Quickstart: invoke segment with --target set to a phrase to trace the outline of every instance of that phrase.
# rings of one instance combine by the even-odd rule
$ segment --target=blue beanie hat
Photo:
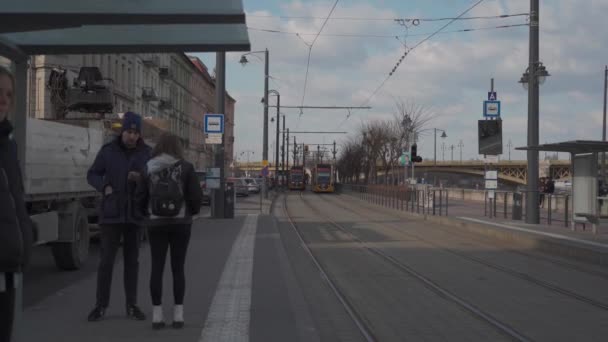
[[[123,117],[122,128],[123,132],[127,130],[133,129],[139,133],[141,133],[142,119],[140,118],[142,117],[137,114],[133,112],[126,112]]]

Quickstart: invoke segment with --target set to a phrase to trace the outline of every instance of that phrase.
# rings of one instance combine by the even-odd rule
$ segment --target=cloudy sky
[[[476,31],[439,34],[413,50],[404,60],[397,71],[369,101],[372,110],[354,110],[347,121],[348,111],[309,110],[283,109],[290,130],[336,130],[354,133],[364,121],[393,117],[395,97],[428,108],[438,115],[427,127],[446,129],[448,137],[444,141],[448,147],[463,142],[464,159],[477,158],[477,121],[482,115],[482,102],[486,99],[492,76],[502,105],[506,159],[508,140],[515,146],[526,146],[527,92],[517,83],[528,64],[528,26],[494,30],[496,26],[526,24],[526,15],[501,19],[459,20],[444,30],[481,29]],[[448,22],[421,20],[416,27],[411,21],[406,28],[392,20],[345,20],[340,18],[388,19],[395,18],[415,18],[428,19],[458,16],[478,0],[421,0],[413,1],[391,0],[341,0],[312,49],[304,106],[358,106],[363,104],[386,77],[403,53]],[[540,143],[574,139],[601,139],[604,65],[608,63],[608,31],[605,24],[608,0],[541,0],[541,59],[552,75],[541,88]],[[331,0],[305,1],[245,0],[252,51],[270,49],[271,88],[280,92],[283,105],[301,105],[309,47],[335,2]],[[261,160],[262,138],[264,63],[253,56],[245,68],[238,63],[241,54],[228,54],[227,89],[237,100],[236,121],[236,151],[253,150],[256,160]],[[490,16],[529,12],[529,0],[485,0],[465,16]],[[343,142],[345,135],[299,135],[297,141],[309,143]],[[419,141],[419,154],[428,159],[433,156],[433,136],[427,134]],[[215,62],[215,55],[203,54],[202,59],[212,68]],[[524,153],[512,151],[512,159],[525,159]],[[271,123],[270,144],[274,142],[275,130]],[[442,159],[441,142],[439,138],[438,159]],[[285,33],[262,32],[258,29],[281,31]],[[454,158],[459,159],[459,148],[455,147]],[[450,160],[450,150],[446,150],[445,159]]]

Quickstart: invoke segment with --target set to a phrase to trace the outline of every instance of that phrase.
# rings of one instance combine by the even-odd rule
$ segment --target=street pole
[[[298,161],[297,146],[296,137],[294,136],[293,138],[294,142],[293,149],[294,147],[293,153],[294,153],[293,157],[294,161],[294,165],[298,165]]]
[[[269,107],[269,77],[269,53],[268,49],[265,49],[265,71],[264,94],[264,112],[263,147],[263,162],[268,163],[269,156],[268,153],[268,149],[269,129],[268,125],[269,115],[268,111]],[[263,186],[263,197],[268,200],[268,177],[264,177]]]
[[[279,155],[280,135],[280,94],[277,93],[277,104],[276,125],[276,139],[275,150],[276,154],[275,167],[275,182],[278,190],[279,184],[279,177],[278,179],[279,171],[279,164],[280,160]]]
[[[454,150],[455,146],[452,144],[450,148],[451,150],[451,162],[454,162]]]
[[[434,128],[434,165],[438,164],[437,163],[437,130],[438,129]]]
[[[539,55],[539,0],[531,0],[530,19],[529,57],[528,92],[528,147],[536,147],[539,143],[539,82],[537,74],[537,68],[540,60]],[[539,152],[534,150],[527,150],[528,166],[527,172],[528,178],[527,187],[528,199],[527,197],[526,223],[531,224],[540,224],[539,191],[538,185],[539,179]]]
[[[460,161],[461,165],[463,161],[463,155],[462,157],[463,151],[463,149],[464,145],[462,140],[460,140],[459,145],[458,145],[460,149]]]
[[[321,159],[320,149],[320,145],[317,145],[317,164],[321,163],[322,162]]]
[[[511,140],[509,140],[508,145],[508,153],[509,161],[511,161],[511,149],[513,145],[512,144]]]
[[[603,128],[602,141],[606,141],[607,110],[608,100],[608,66],[606,66],[605,71],[604,93],[603,116]],[[606,183],[606,154],[604,151],[602,154],[602,179],[605,186]]]
[[[286,169],[289,170],[289,140],[290,142],[289,135],[289,129],[287,129],[287,133],[286,144],[285,146],[285,140],[284,143],[285,148],[286,146],[286,152],[285,150],[286,156]]]
[[[284,114],[283,117],[283,121],[282,140],[281,151],[282,167],[282,171],[285,176],[286,165],[285,164],[285,143],[286,123],[285,125],[286,118]]]
[[[214,145],[215,159],[215,167],[220,169],[220,188],[214,190],[213,213],[213,217],[217,219],[221,218],[225,218],[224,197],[224,192],[225,186],[224,182],[225,172],[224,158],[225,138],[225,133],[222,136],[222,141],[221,145]],[[218,52],[216,55],[216,71],[217,75],[216,86],[216,111],[219,113],[225,113],[225,91],[226,61],[226,52]]]

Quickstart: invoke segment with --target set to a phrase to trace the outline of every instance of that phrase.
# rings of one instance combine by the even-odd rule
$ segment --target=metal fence
[[[343,191],[369,203],[389,208],[426,215],[441,216],[447,216],[451,214],[457,216],[483,216],[494,219],[515,220],[525,221],[527,197],[525,192],[517,192],[495,191],[493,196],[487,191],[479,191],[477,200],[468,200],[471,196],[462,189],[456,189],[434,188],[426,185],[412,186],[366,185],[354,185],[343,185]],[[541,224],[571,226],[571,213],[570,194],[561,195],[545,194],[542,201],[539,205],[541,209]]]
[[[484,216],[491,218],[500,218],[508,220],[525,220],[526,216],[527,198],[527,192],[505,192],[495,191],[493,199],[488,192],[485,192],[484,207]],[[566,227],[570,227],[570,213],[571,209],[570,205],[570,195],[566,194],[562,195],[546,194],[541,196],[540,209],[540,222],[549,225],[562,225]],[[519,199],[520,203],[516,203]],[[517,211],[520,207],[520,212]]]
[[[379,205],[385,207],[403,211],[414,212],[419,214],[439,216],[447,216],[449,212],[449,198],[447,190],[424,187],[415,188],[400,186],[372,185],[344,185],[343,190],[350,193],[356,197],[369,203]]]

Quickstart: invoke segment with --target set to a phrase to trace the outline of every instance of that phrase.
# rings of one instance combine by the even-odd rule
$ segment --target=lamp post
[[[281,157],[282,169],[282,171],[284,176],[286,175],[285,172],[286,168],[285,159],[285,143],[286,135],[285,137],[286,131],[286,119],[285,115],[283,115],[282,132]]]
[[[250,167],[251,169],[250,160],[250,154],[255,154],[255,152],[254,151],[246,150],[248,151],[243,151],[239,154],[242,156],[245,154],[247,154],[247,163],[246,176],[249,177],[250,177]]]
[[[528,92],[528,131],[527,142],[528,148],[539,146],[539,95],[540,87],[550,75],[545,67],[540,60],[539,54],[540,22],[540,9],[539,0],[530,0],[530,8],[529,65],[520,82]],[[539,192],[539,151],[527,150],[527,157],[528,161],[527,176],[526,224],[540,224]]]
[[[412,120],[410,116],[409,115],[405,115],[401,123],[403,128],[404,141],[405,145],[403,149],[405,153],[409,152],[411,135],[412,133]],[[404,184],[407,183],[407,177],[408,179],[407,170],[407,166],[409,162],[409,161],[404,163]]]
[[[275,150],[276,154],[275,159],[275,183],[278,187],[279,160],[280,161],[279,155],[280,135],[280,93],[275,90],[271,90],[267,93],[277,95],[277,103],[276,126],[276,137]]]
[[[244,66],[248,63],[246,56],[251,55],[260,58],[254,54],[264,53],[265,57],[264,61],[265,65],[264,92],[264,108],[263,131],[263,163],[268,163],[268,121],[269,117],[268,112],[269,81],[269,50],[265,49],[264,51],[255,51],[244,54],[241,57],[240,64]],[[262,189],[263,197],[267,199],[268,197],[268,190],[267,177],[264,177],[264,180]]]
[[[434,128],[434,163],[436,166],[437,162],[437,132],[440,131],[442,132],[441,138],[443,139],[447,138],[447,135],[445,130]]]

